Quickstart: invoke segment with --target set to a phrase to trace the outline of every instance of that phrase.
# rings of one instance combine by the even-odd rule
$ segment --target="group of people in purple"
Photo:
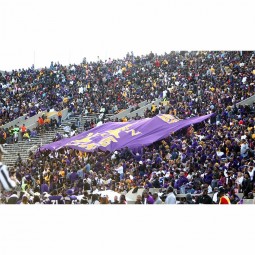
[[[253,199],[255,176],[255,166],[254,162],[255,144],[254,117],[255,105],[235,105],[254,94],[255,71],[254,65],[255,59],[254,52],[172,52],[164,55],[149,54],[145,56],[136,56],[129,54],[123,59],[94,62],[84,62],[79,65],[64,66],[52,63],[50,67],[39,70],[32,69],[6,72],[0,76],[0,91],[1,95],[0,110],[0,117],[4,123],[30,111],[48,106],[53,107],[61,103],[61,107],[68,107],[71,113],[82,114],[86,111],[98,113],[103,106],[105,113],[116,113],[120,110],[133,107],[143,100],[153,100],[160,96],[168,102],[167,112],[181,119],[186,119],[190,117],[214,113],[210,119],[178,131],[167,138],[135,151],[125,148],[112,153],[104,152],[84,153],[66,148],[51,152],[38,150],[35,154],[31,153],[29,158],[25,163],[18,159],[14,167],[9,168],[10,175],[17,184],[15,191],[2,192],[2,203],[85,204],[127,204],[130,191],[137,193],[141,187],[144,193],[136,195],[135,204],[190,204],[194,203],[211,204],[220,202],[222,196],[226,196],[232,204],[242,203],[242,199]],[[150,117],[160,112],[158,107],[154,106],[145,112],[145,117]],[[30,100],[30,105],[22,106],[23,100]],[[105,191],[111,191],[113,195],[105,195]]]
[[[224,108],[250,96],[254,94],[254,52],[209,52],[173,52],[162,55],[151,53],[145,56],[136,56],[132,53],[121,59],[110,59],[105,61],[89,62],[85,61],[78,65],[74,64],[67,66],[52,62],[49,68],[36,69],[32,68],[0,73],[0,125],[4,124],[26,114],[31,117],[40,111],[67,106],[71,112],[82,113],[86,111],[98,113],[103,106],[106,113],[115,113],[121,110],[131,107],[144,100],[153,100],[163,94],[168,94],[172,108],[177,110],[181,117],[188,117],[192,114],[198,115],[209,108]]]

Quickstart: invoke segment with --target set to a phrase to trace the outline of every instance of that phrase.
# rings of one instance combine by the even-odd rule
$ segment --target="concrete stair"
[[[29,154],[29,151],[35,152],[39,147],[50,143],[53,142],[53,138],[55,137],[56,133],[60,133],[62,136],[64,133],[64,129],[62,129],[66,126],[70,126],[74,123],[78,123],[77,122],[80,118],[80,116],[73,116],[67,120],[63,120],[62,123],[60,127],[52,131],[47,131],[43,134],[33,138],[32,137],[30,142],[26,141],[18,141],[18,143],[14,144],[8,144],[4,146],[5,150],[7,150],[8,154],[3,156],[3,162],[8,166],[13,166],[15,163],[18,157],[18,153],[20,154],[22,161],[24,161],[28,158]],[[91,115],[89,116],[82,116],[80,126],[77,128],[79,133],[84,132],[83,127],[86,120],[90,122],[93,118],[94,122],[97,122],[98,115]]]

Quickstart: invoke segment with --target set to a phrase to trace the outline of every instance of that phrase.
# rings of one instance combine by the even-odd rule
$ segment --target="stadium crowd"
[[[229,52],[173,52],[163,55],[150,54],[145,56],[136,56],[129,54],[123,59],[93,62],[87,63],[86,59],[81,65],[64,66],[52,62],[49,68],[36,69],[32,68],[0,73],[0,125],[26,114],[30,117],[41,111],[53,108],[58,109],[68,107],[70,111],[76,113],[93,112],[97,113],[101,110],[107,113],[116,113],[121,110],[131,107],[144,100],[153,100],[160,95],[167,93],[173,108],[183,117],[203,113],[208,107],[221,109],[254,94],[254,52]]]
[[[237,102],[253,95],[255,75],[253,52],[173,52],[161,56],[152,53],[138,58],[129,53],[124,60],[109,60],[105,62],[87,63],[66,67],[56,64],[47,69],[38,70],[14,71],[6,84],[6,74],[1,79],[5,86],[2,85],[1,92],[8,90],[10,95],[17,94],[21,101],[28,97],[39,98],[36,103],[31,101],[31,106],[21,112],[31,112],[32,108],[43,109],[44,104],[53,107],[68,107],[71,113],[83,114],[86,109],[90,112],[115,113],[119,110],[134,106],[142,100],[154,100],[158,95],[169,101],[169,113],[183,119],[212,112],[216,114],[210,120],[184,129],[139,151],[132,151],[126,148],[114,153],[95,152],[87,154],[65,148],[55,152],[39,152],[31,154],[27,162],[22,162],[19,157],[14,167],[10,169],[10,176],[17,184],[17,191],[7,192],[1,201],[5,203],[80,203],[114,203],[126,204],[126,195],[131,189],[145,188],[142,196],[138,195],[135,203],[161,204],[176,203],[176,193],[186,194],[178,203],[182,204],[203,203],[207,204],[218,203],[241,203],[243,198],[253,198],[255,178],[254,152],[255,148],[254,116],[255,106],[236,106]],[[10,115],[6,114],[6,102],[15,105],[15,101],[2,100],[2,114],[4,122],[11,120]],[[34,89],[32,94],[20,93],[11,89],[19,84],[21,90],[29,83],[29,88]],[[97,195],[106,189],[117,193],[111,201],[106,195]],[[145,112],[146,117],[154,116],[160,111],[154,106]],[[160,189],[158,193],[149,193],[150,188]],[[27,78],[25,73],[29,73],[32,79]],[[13,76],[22,78],[13,80]],[[53,95],[53,89],[58,91]],[[237,195],[243,193],[242,197]]]

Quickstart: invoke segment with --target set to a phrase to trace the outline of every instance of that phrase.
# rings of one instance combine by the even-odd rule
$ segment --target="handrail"
[[[146,109],[151,107],[153,103],[153,102],[150,103],[132,112],[128,115],[126,116],[129,118],[135,117],[137,112],[139,116],[143,115]],[[157,105],[158,106],[162,100],[162,98],[158,98],[154,101],[155,105]]]
[[[113,120],[117,118],[120,119],[128,115],[130,112],[132,108],[132,106],[127,109],[122,111],[117,114],[114,115],[109,118],[112,120]],[[146,100],[138,104],[139,107],[142,107],[148,103],[148,101]]]
[[[48,111],[42,111],[44,112],[39,112],[39,113],[27,119],[25,119],[26,115],[20,117],[12,121],[1,126],[1,128],[8,128],[12,126],[18,125],[19,126],[23,124],[25,124],[26,128],[31,130],[32,129],[36,127],[37,127],[37,122],[38,118],[42,116],[44,113],[46,116],[47,112]],[[62,118],[65,118],[68,112],[68,111],[67,107],[66,109],[62,110]],[[56,118],[57,116],[57,111],[56,113],[50,116],[50,120],[52,118]]]
[[[24,123],[25,119],[27,115],[27,114],[24,115],[19,117],[1,126],[0,127],[1,128],[5,128],[3,129],[8,128],[10,128],[8,127],[14,126],[18,123],[22,123],[20,122]]]
[[[254,101],[255,103],[255,95],[252,96],[237,103],[236,106],[243,105],[251,105]]]

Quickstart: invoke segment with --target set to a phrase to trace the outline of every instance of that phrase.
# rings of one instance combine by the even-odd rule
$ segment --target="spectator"
[[[212,204],[212,199],[208,194],[208,188],[205,184],[203,187],[202,185],[202,193],[201,195],[197,197],[197,202],[195,203],[200,204]]]
[[[169,187],[167,191],[168,194],[165,200],[165,204],[176,204],[176,197],[174,193],[174,191],[172,187]]]
[[[114,196],[114,202],[111,204],[119,204],[119,201],[117,196]]]
[[[155,193],[153,194],[154,204],[162,204],[162,201],[159,197],[157,193]]]
[[[153,204],[154,202],[154,200],[150,193],[146,190],[144,190],[142,196],[143,205],[144,204]]]
[[[192,198],[192,196],[189,192],[186,196],[186,203],[184,204],[195,204],[195,203]]]
[[[244,177],[242,184],[243,194],[244,192],[244,198],[247,198],[249,193],[252,191],[252,183],[250,179],[249,173],[247,172],[245,172]]]
[[[4,194],[4,190],[6,191],[10,191],[16,187],[16,183],[14,179],[9,176],[9,172],[7,166],[2,163],[2,158],[4,154],[7,154],[7,152],[0,144],[0,199],[3,192]]]
[[[219,190],[218,194],[219,200],[219,204],[231,204],[231,202],[228,196],[226,196],[225,191],[223,187],[220,187]]]
[[[12,195],[8,198],[7,204],[17,204],[18,200],[18,198],[17,191],[13,191]]]
[[[12,131],[13,133],[13,142],[16,143],[18,142],[19,136],[19,129],[17,125],[16,124]]]
[[[239,196],[235,193],[235,189],[231,189],[231,191],[230,191],[228,196],[231,204],[237,204],[240,200]]]
[[[127,204],[126,198],[124,194],[123,193],[120,197],[120,201],[119,204]]]
[[[20,128],[21,134],[22,139],[23,138],[25,133],[26,133],[27,129],[24,123]]]
[[[142,200],[142,196],[141,195],[137,195],[136,199],[135,204],[143,204]]]
[[[61,126],[62,115],[62,111],[60,110],[59,109],[57,116],[58,114],[58,126]]]

